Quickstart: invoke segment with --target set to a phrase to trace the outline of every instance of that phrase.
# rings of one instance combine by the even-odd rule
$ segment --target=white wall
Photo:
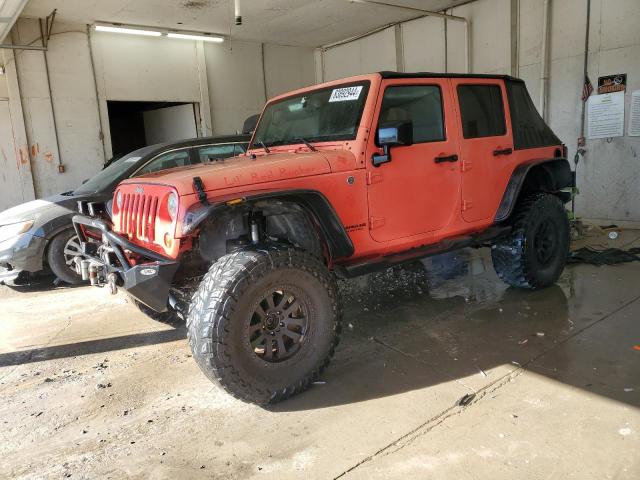
[[[256,43],[232,42],[220,44],[206,44],[205,53],[209,93],[213,118],[213,132],[229,134],[241,130],[244,121],[248,116],[258,113],[266,101],[262,68],[261,45]]]
[[[87,172],[99,169],[102,163],[100,157],[102,152],[98,137],[99,130],[95,96],[85,35],[75,28],[60,23],[57,32],[51,38],[51,48],[48,54],[51,87],[56,93],[54,97],[59,144],[55,135],[54,122],[45,71],[44,56],[42,52],[32,51],[17,51],[15,55],[20,84],[21,97],[35,191],[37,196],[46,196],[80,184],[87,176]],[[14,43],[31,43],[40,36],[36,22],[21,20],[16,23],[12,33]],[[59,173],[58,166],[60,158],[66,169],[64,174]]]
[[[18,153],[22,150],[24,163],[21,184],[11,186],[28,196],[41,197],[72,189],[97,172],[111,153],[107,100],[192,102],[200,104],[199,134],[229,134],[241,129],[245,117],[260,112],[266,97],[314,83],[313,49],[264,45],[264,73],[262,44],[230,41],[219,44],[91,32],[91,41],[95,70],[94,80],[86,25],[68,24],[57,20],[49,43],[48,58],[59,143],[56,139],[42,51],[17,51],[17,75],[12,77],[20,88],[8,89],[6,76],[0,76],[0,98],[10,97],[13,110],[12,125],[7,125],[7,119],[0,119],[0,129],[13,129],[18,132]],[[37,43],[39,32],[36,20],[21,18],[12,31],[13,43]],[[0,210],[16,201],[3,194],[0,198]],[[65,168],[64,174],[57,171],[60,158]],[[7,55],[6,51],[0,57],[0,64]]]
[[[16,185],[20,185],[20,163],[15,154],[16,146],[11,128],[0,128],[0,211],[12,205],[18,204],[30,199],[24,197],[21,189],[11,188]],[[10,125],[11,119],[9,104],[8,100],[4,100],[0,99],[0,125]]]
[[[626,113],[625,136],[612,139],[610,143],[605,140],[587,140],[585,158],[580,161],[577,170],[577,179],[580,192],[576,199],[576,212],[583,217],[609,222],[640,222],[640,137],[626,137],[631,92],[640,88],[640,30],[637,26],[637,20],[640,16],[640,3],[636,0],[592,0],[589,65],[588,70],[591,81],[596,86],[598,76],[619,73],[627,73]],[[586,2],[582,0],[557,0],[552,3],[550,84],[548,102],[550,124],[569,147],[571,158],[575,152],[576,140],[579,135],[583,57],[586,15]],[[542,2],[535,0],[521,0],[520,75],[530,87],[536,102],[539,94],[540,60],[540,36],[542,17]]]
[[[8,87],[6,79],[6,75],[0,75],[0,98],[8,98]]]
[[[268,98],[315,83],[315,75],[314,50],[310,48],[304,48],[285,46],[264,44],[264,54],[265,76],[266,89]]]
[[[35,199],[35,193],[29,153],[29,145],[27,139],[19,85],[16,72],[16,66],[13,49],[0,51],[0,57],[5,67],[5,74],[2,78],[3,87],[9,99],[5,100],[8,109],[8,116],[6,110],[0,121],[0,130],[2,138],[0,145],[3,149],[2,153],[3,167],[9,169],[14,165],[16,170],[2,175],[0,185],[0,209],[4,209],[19,203]]]
[[[246,118],[260,112],[266,100],[278,94],[315,83],[314,49],[232,41],[221,44],[205,44],[205,53],[209,94],[212,110],[213,131],[225,133],[234,133],[241,129]]]
[[[97,77],[103,81],[104,93],[109,100],[140,101],[177,101],[192,102],[200,100],[200,93],[197,72],[198,68],[196,56],[195,42],[190,42],[165,38],[161,39],[153,37],[130,36],[114,33],[92,32]]]
[[[445,33],[444,22],[438,18],[429,17],[407,22],[401,25],[405,71],[432,71],[441,72],[445,71]],[[450,28],[452,22],[448,22],[448,28]]]
[[[144,126],[146,142],[152,144],[175,141],[192,138],[197,136],[194,108],[193,104],[180,105],[156,109],[143,112]]]
[[[324,54],[324,80],[327,81],[339,78],[385,70],[396,70],[396,57],[395,33],[393,28],[389,28],[382,31],[352,42],[326,50]]]
[[[578,216],[610,222],[640,223],[640,137],[624,136],[610,140],[587,140],[587,156],[578,166],[577,175],[580,194],[575,201]],[[323,57],[316,55],[318,78],[324,62],[324,80],[387,69],[395,70],[395,65],[404,63],[406,71],[445,71],[444,21],[436,18],[424,18],[401,24],[403,59],[397,59],[394,29],[390,28],[365,38],[324,51]],[[573,159],[579,134],[586,9],[586,0],[552,0],[550,32],[550,76],[548,90],[548,123],[569,148],[569,157]],[[617,73],[627,73],[628,82],[626,104],[627,113],[626,136],[631,92],[640,88],[640,29],[636,26],[640,13],[640,0],[592,0],[589,72],[592,83],[596,85],[598,76]],[[471,19],[471,57],[472,73],[511,74],[511,0],[479,0],[450,10],[451,14]],[[540,88],[543,0],[519,0],[518,66],[519,76],[525,80],[534,102],[538,104]],[[446,64],[449,72],[465,72],[464,29],[462,22],[447,21],[448,56]]]
[[[510,0],[481,0],[451,10],[451,14],[471,19],[471,71],[478,73],[510,74]],[[448,22],[449,58],[449,72],[464,72],[464,37],[463,24],[459,22]],[[565,0],[555,0],[561,2]]]

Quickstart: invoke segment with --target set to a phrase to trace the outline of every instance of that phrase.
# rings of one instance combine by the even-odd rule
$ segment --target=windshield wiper
[[[267,154],[271,153],[270,150],[262,140],[257,140],[256,142],[264,149]]]
[[[316,152],[318,151],[316,147],[313,146],[310,142],[305,139],[300,137],[300,138],[295,139],[305,144],[310,150]]]

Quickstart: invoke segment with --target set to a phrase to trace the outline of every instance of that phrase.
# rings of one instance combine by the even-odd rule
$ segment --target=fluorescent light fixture
[[[192,34],[173,33],[169,33],[166,35],[171,38],[190,40],[210,42],[220,43],[224,42],[224,38],[219,36],[200,35]]]
[[[95,27],[96,31],[115,33],[119,33],[135,35],[150,36],[158,37],[162,35],[161,31],[156,31],[140,29],[120,27],[111,26],[103,25],[96,25]]]

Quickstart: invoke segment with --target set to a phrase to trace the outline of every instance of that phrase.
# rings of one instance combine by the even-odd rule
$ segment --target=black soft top
[[[509,75],[495,74],[474,74],[452,73],[422,72],[413,72],[409,73],[390,71],[382,71],[377,73],[379,73],[383,79],[406,78],[474,78],[495,79],[499,79],[517,82],[523,82],[523,80]]]

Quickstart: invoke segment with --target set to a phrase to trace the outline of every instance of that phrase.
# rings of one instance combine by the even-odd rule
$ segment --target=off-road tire
[[[341,326],[341,311],[335,279],[323,263],[313,256],[300,250],[285,245],[256,250],[238,251],[222,257],[212,265],[193,297],[187,320],[188,339],[194,358],[206,376],[236,398],[261,405],[279,402],[308,388],[328,365],[338,343]],[[273,291],[295,292],[296,297],[306,306],[306,331],[296,345],[296,354],[278,363],[270,363],[257,354],[248,337],[251,323],[255,321],[255,309],[263,295]],[[278,346],[275,355],[281,350]],[[268,335],[259,331],[259,335]]]
[[[158,322],[164,323],[171,324],[179,323],[183,321],[177,313],[170,308],[164,312],[158,312],[152,309],[134,298],[130,296],[130,300],[132,304],[136,306],[140,311],[148,317]]]
[[[47,252],[47,262],[49,267],[56,277],[68,284],[77,285],[82,283],[82,277],[75,272],[75,267],[66,264],[64,251],[66,246],[70,239],[77,236],[75,229],[67,229],[57,235],[50,241]]]
[[[570,227],[565,209],[560,199],[549,193],[536,193],[527,196],[517,204],[510,221],[512,229],[508,235],[496,241],[491,251],[494,268],[499,278],[509,285],[520,288],[537,289],[546,287],[556,282],[564,268],[569,253],[570,235]],[[541,243],[541,234],[543,239],[548,237],[546,241],[549,247],[543,256],[540,252],[544,250],[538,247]]]

